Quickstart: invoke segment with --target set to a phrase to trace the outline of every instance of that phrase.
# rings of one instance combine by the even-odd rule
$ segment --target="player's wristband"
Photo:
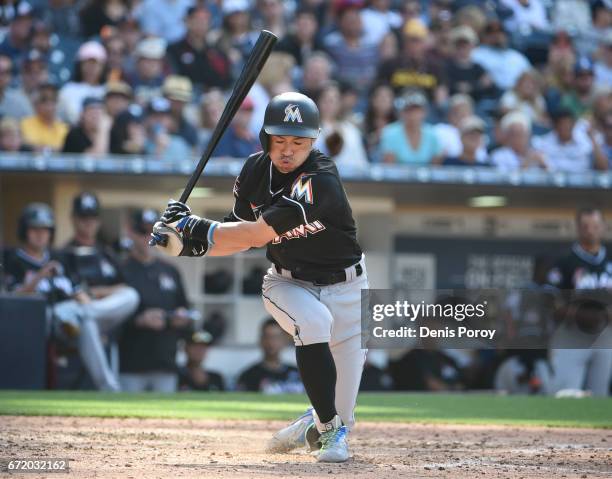
[[[214,232],[217,227],[220,223],[215,221],[216,222],[212,222],[212,223],[209,227],[207,235],[207,241],[210,246],[212,246],[215,244],[214,239]]]

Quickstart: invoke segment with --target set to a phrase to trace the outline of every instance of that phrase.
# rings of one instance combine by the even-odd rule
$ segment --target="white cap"
[[[164,39],[156,37],[152,37],[143,39],[139,42],[135,50],[136,57],[149,59],[153,59],[158,60],[163,58],[166,53],[166,42]]]
[[[94,59],[100,62],[105,62],[107,58],[107,54],[105,48],[99,43],[95,41],[88,41],[81,45],[77,52],[77,60],[82,61],[92,59]]]
[[[230,15],[237,12],[241,12],[250,10],[250,4],[248,0],[223,0],[222,11],[223,15]]]

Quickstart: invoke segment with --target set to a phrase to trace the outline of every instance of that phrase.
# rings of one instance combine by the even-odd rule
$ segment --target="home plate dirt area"
[[[385,423],[361,422],[350,435],[352,458],[345,464],[319,464],[307,452],[273,455],[264,453],[265,442],[275,430],[286,424],[278,421],[231,421],[113,418],[2,416],[0,420],[0,455],[5,459],[34,458],[67,458],[70,462],[69,474],[26,475],[32,477],[108,478],[112,477],[143,478],[203,477],[220,478],[308,478],[333,476],[351,478],[391,478],[396,477],[435,478],[595,478],[612,477],[612,430],[528,427]]]

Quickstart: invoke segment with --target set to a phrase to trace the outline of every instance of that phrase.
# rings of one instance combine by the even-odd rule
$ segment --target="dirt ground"
[[[349,437],[353,458],[346,464],[318,464],[313,457],[302,451],[284,455],[268,455],[263,452],[265,440],[284,423],[259,421],[223,421],[42,417],[5,417],[0,417],[0,458],[67,458],[71,461],[69,474],[25,475],[25,477],[124,478],[184,478],[193,477],[232,478],[312,478],[316,477],[369,478],[507,478],[591,478],[612,477],[612,430],[405,424],[361,423]]]

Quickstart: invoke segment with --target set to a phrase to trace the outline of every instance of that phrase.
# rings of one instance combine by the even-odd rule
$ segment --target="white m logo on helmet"
[[[301,123],[303,122],[300,111],[297,105],[293,104],[289,104],[285,109],[285,113],[284,122],[290,122],[288,121]]]

